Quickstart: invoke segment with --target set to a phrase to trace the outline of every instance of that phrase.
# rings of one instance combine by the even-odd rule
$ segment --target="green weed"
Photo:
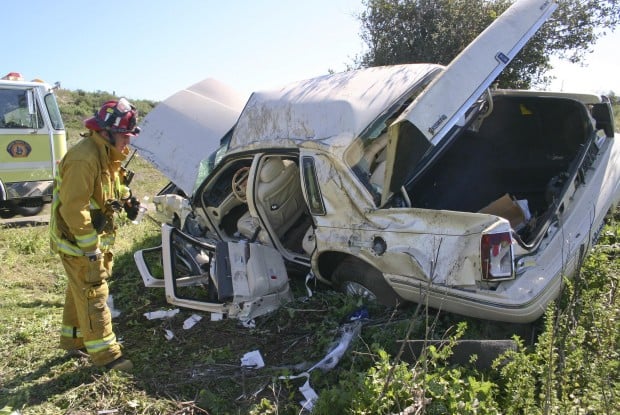
[[[122,316],[115,320],[115,330],[136,367],[134,375],[107,374],[92,366],[87,359],[68,359],[56,347],[66,280],[56,257],[45,252],[46,227],[4,229],[0,234],[0,247],[6,268],[13,270],[0,279],[0,406],[10,407],[24,414],[83,413],[111,410],[129,414],[194,413],[297,414],[303,398],[298,389],[303,382],[278,380],[280,375],[297,373],[324,357],[338,335],[338,326],[363,303],[320,287],[313,287],[313,296],[307,299],[302,277],[292,280],[297,300],[275,312],[257,320],[255,329],[242,328],[235,320],[209,321],[208,315],[191,330],[182,330],[183,321],[194,312],[184,309],[171,320],[145,320],[143,312],[169,308],[161,289],[145,289],[131,257],[135,248],[159,244],[159,226],[148,219],[138,225],[121,222],[111,293]],[[498,332],[492,324],[412,307],[394,311],[369,307],[370,320],[365,321],[362,330],[336,368],[329,372],[314,371],[309,381],[320,396],[313,413],[392,413],[407,410],[420,413],[534,414],[573,413],[614,413],[619,411],[617,391],[620,387],[618,268],[617,228],[611,216],[611,224],[603,230],[599,244],[587,258],[578,279],[566,281],[563,296],[535,326],[539,334],[531,339],[515,336],[518,348],[499,359],[494,369],[483,372],[470,365],[460,366],[448,362],[454,340],[465,338],[484,338]],[[414,361],[400,352],[407,339],[449,340],[442,347],[431,345]],[[267,365],[263,370],[240,370],[239,359],[245,352],[259,349]],[[527,332],[517,327],[503,327],[505,334]],[[173,340],[165,340],[166,329],[176,334]]]

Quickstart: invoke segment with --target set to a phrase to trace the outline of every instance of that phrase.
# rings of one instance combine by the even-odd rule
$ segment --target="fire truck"
[[[27,81],[18,72],[11,72],[0,79],[0,217],[7,218],[17,215],[28,216],[37,215],[52,198],[53,180],[58,163],[67,151],[66,132],[55,95],[58,84],[52,86],[39,79]]]

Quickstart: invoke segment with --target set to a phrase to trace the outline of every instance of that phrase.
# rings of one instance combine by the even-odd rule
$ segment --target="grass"
[[[279,375],[300,373],[300,367],[322,359],[338,335],[338,328],[347,315],[361,306],[356,301],[318,286],[308,300],[302,277],[292,280],[296,300],[274,313],[257,319],[255,328],[243,328],[234,320],[210,321],[208,314],[190,330],[182,329],[183,321],[195,312],[185,309],[169,320],[147,320],[142,313],[169,308],[161,289],[145,289],[132,260],[133,250],[157,244],[159,227],[153,221],[145,220],[137,225],[122,221],[111,292],[120,316],[114,320],[115,330],[136,367],[134,374],[104,372],[92,366],[87,359],[69,359],[56,347],[66,278],[56,257],[47,253],[47,226],[4,229],[0,232],[0,261],[4,267],[0,283],[0,401],[1,415],[17,409],[23,414],[91,414],[111,412],[125,414],[192,414],[299,413],[303,380],[278,380]],[[619,373],[618,355],[620,302],[617,296],[620,231],[613,220],[605,231],[602,243],[590,256],[578,285],[572,285],[556,308],[534,325],[504,325],[468,319],[445,313],[417,312],[414,306],[392,313],[382,309],[370,309],[371,318],[337,367],[329,372],[314,371],[309,380],[321,397],[315,413],[384,413],[413,404],[411,398],[427,392],[436,406],[426,405],[426,413],[460,403],[468,393],[485,398],[476,413],[499,413],[498,406],[506,413],[573,413],[563,399],[578,390],[581,398],[608,402],[589,413],[613,413],[619,409],[617,396]],[[470,366],[448,365],[449,348],[444,349],[445,356],[430,354],[425,368],[414,361],[394,358],[409,329],[411,338],[449,338],[458,332],[460,338],[504,338],[537,330],[544,342],[522,341],[523,348],[512,359],[520,364],[480,372]],[[553,402],[565,412],[543,411],[544,402],[532,394],[543,384],[545,370],[553,369]],[[510,403],[502,401],[499,387],[512,391],[511,396],[530,396],[519,405],[531,402],[531,412],[509,412]],[[240,369],[240,357],[251,350],[260,350],[267,366],[262,370]],[[569,339],[585,339],[583,331],[596,327],[596,334],[582,346]],[[522,370],[540,368],[541,372],[529,374],[534,385],[514,381],[527,379]],[[591,309],[575,298],[581,298],[599,306]],[[575,364],[581,360],[579,379],[574,379]],[[545,360],[560,345],[566,350]],[[170,342],[164,338],[167,329],[176,336]],[[387,396],[383,393],[387,384],[393,388]],[[591,385],[586,391],[574,384]],[[365,412],[361,403],[375,409]],[[557,323],[559,315],[565,323]]]

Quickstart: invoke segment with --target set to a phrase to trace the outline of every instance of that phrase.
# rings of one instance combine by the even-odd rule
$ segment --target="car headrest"
[[[265,183],[270,182],[281,174],[285,167],[283,161],[278,157],[271,157],[265,161],[261,169],[260,176],[260,180]]]

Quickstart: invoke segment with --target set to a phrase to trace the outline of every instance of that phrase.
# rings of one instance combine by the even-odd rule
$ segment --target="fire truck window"
[[[28,104],[26,91],[7,89],[5,90],[0,90],[0,128],[22,128],[26,129],[39,128],[43,128],[43,121],[37,106],[37,112],[36,117],[30,115],[28,109]]]

